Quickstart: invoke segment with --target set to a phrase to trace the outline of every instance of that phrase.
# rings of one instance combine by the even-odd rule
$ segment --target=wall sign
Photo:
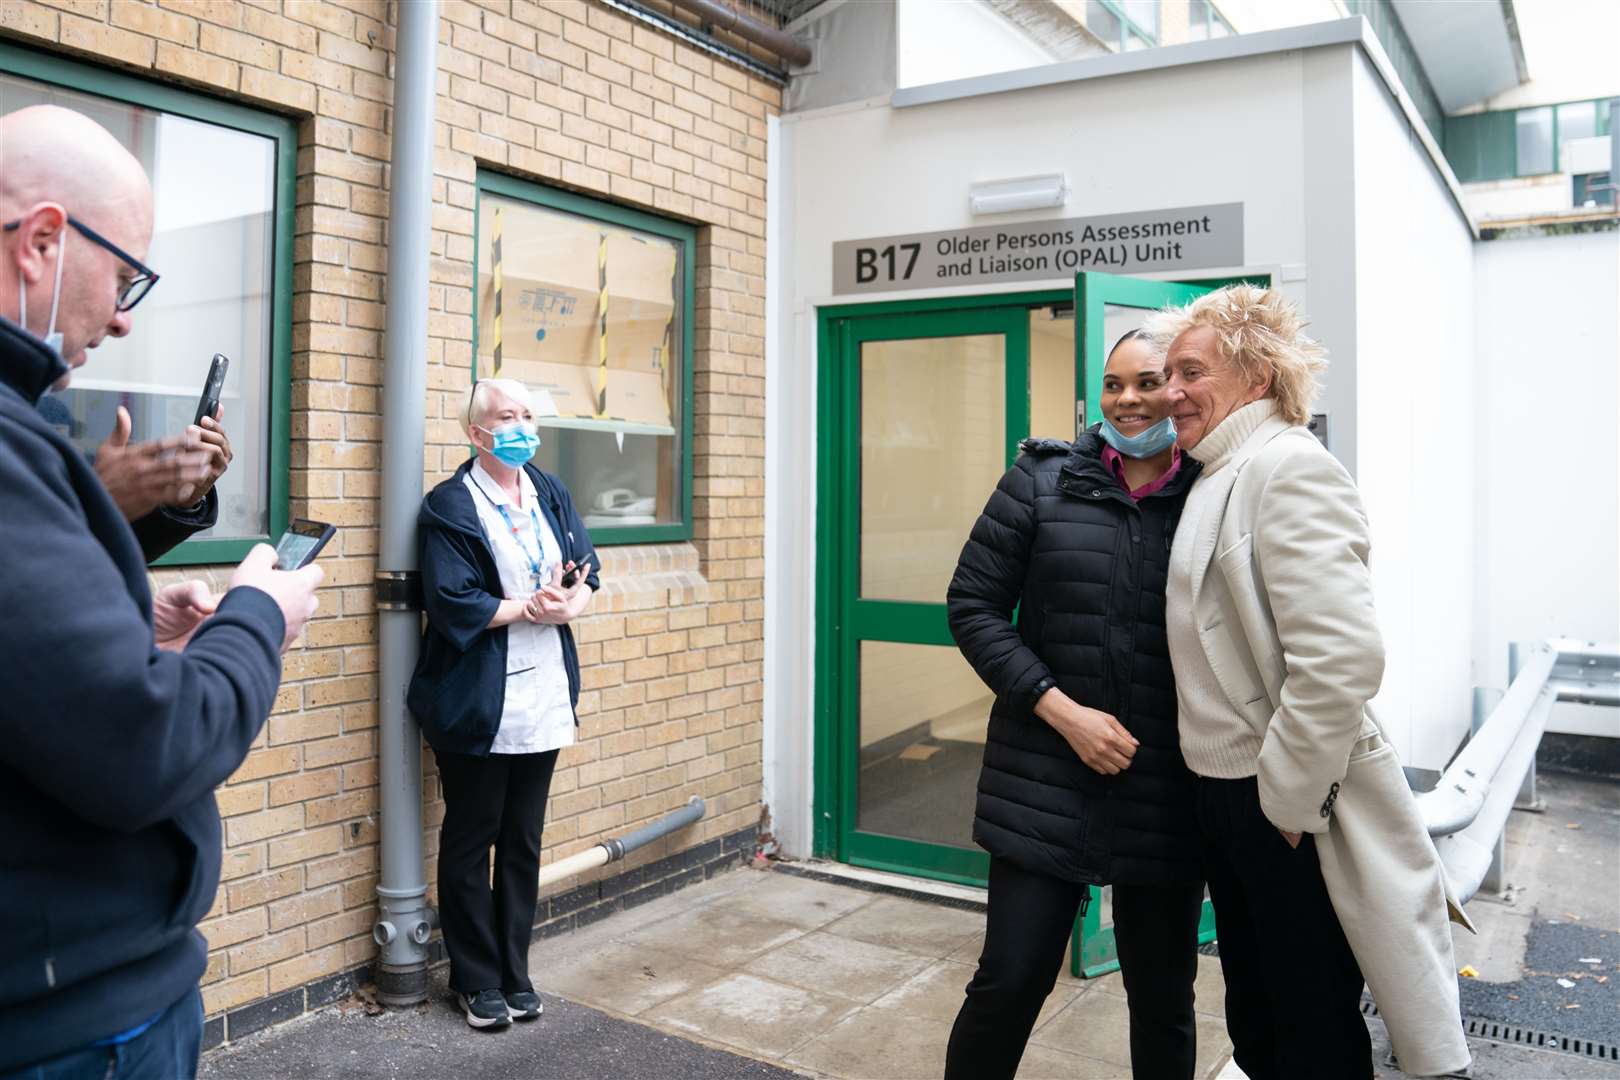
[[[1150,271],[1242,266],[1243,262],[1243,203],[1225,204],[998,225],[838,242],[834,244],[834,294],[850,294],[1061,278],[1086,269],[1126,274]]]

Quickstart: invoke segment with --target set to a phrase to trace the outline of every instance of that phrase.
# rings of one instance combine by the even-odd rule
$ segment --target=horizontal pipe
[[[1532,704],[1514,740],[1489,786],[1489,791],[1473,820],[1459,831],[1437,837],[1436,847],[1459,903],[1465,903],[1476,894],[1491,867],[1499,838],[1513,809],[1520,789],[1533,764],[1549,713],[1557,696],[1549,690],[1543,690]]]
[[[1445,836],[1468,828],[1486,804],[1506,756],[1513,750],[1532,710],[1539,704],[1558,654],[1544,645],[1532,653],[1489,718],[1449,766],[1434,789],[1419,796],[1418,802],[1431,837]],[[1515,792],[1522,778],[1522,774],[1511,785]]]
[[[586,850],[550,864],[541,869],[539,876],[539,886],[544,887],[606,864],[610,861],[609,851],[603,844],[597,844]]]
[[[739,67],[776,86],[784,86],[787,81],[787,73],[764,65],[739,49],[724,44],[704,34],[673,16],[647,7],[636,0],[600,0],[605,6],[620,12],[630,18],[676,38],[694,48]]]
[[[539,875],[539,886],[544,887],[621,859],[635,850],[701,819],[707,810],[702,796],[693,795],[684,806],[660,819],[618,838],[610,838],[586,850],[552,863],[542,869]]]
[[[671,0],[676,6],[696,15],[716,29],[732,33],[766,49],[799,67],[806,67],[812,59],[811,49],[783,31],[760,22],[717,0]]]

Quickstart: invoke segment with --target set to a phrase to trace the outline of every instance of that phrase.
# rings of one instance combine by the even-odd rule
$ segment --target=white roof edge
[[[1093,79],[1333,45],[1358,44],[1404,114],[1410,128],[1424,146],[1457,211],[1474,239],[1480,238],[1477,226],[1469,217],[1457,179],[1364,16],[1343,19],[1198,42],[1079,59],[1031,68],[899,89],[892,94],[888,103],[895,108],[906,108]]]

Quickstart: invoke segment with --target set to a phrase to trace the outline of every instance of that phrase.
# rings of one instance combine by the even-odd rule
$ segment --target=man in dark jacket
[[[173,1078],[195,1074],[202,1016],[198,986],[208,948],[195,926],[213,903],[220,871],[220,822],[212,790],[238,767],[268,715],[279,682],[281,653],[313,611],[320,571],[275,572],[273,549],[258,546],[234,573],[231,588],[208,619],[172,587],[153,599],[135,534],[82,454],[37,413],[45,389],[63,386],[101,339],[128,334],[152,227],[152,193],[142,168],[106,131],[79,113],[37,105],[0,120],[0,506],[0,703],[0,1007],[0,1076],[37,1064],[53,1075]]]

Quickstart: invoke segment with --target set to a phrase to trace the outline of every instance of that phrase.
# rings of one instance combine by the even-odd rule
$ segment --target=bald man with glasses
[[[0,117],[0,454],[0,818],[0,1078],[171,1080],[196,1074],[203,1018],[199,987],[208,949],[196,926],[214,903],[221,869],[221,825],[213,790],[239,767],[266,721],[280,682],[282,655],[315,610],[320,567],[278,572],[273,548],[258,544],[234,572],[228,592],[216,599],[201,581],[150,590],[142,552],[124,511],[78,449],[41,417],[36,404],[47,389],[65,387],[93,347],[132,330],[131,309],[157,278],[142,263],[153,228],[152,191],[142,166],[104,129],[78,112],[36,105]],[[167,439],[170,458],[208,458],[208,452]],[[205,459],[176,474],[194,486],[205,479]]]

